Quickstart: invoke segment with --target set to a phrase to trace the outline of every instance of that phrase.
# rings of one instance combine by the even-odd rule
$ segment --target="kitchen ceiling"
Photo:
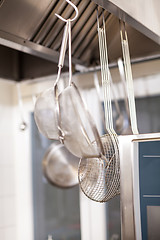
[[[64,23],[54,15],[57,13],[66,18],[72,18],[75,14],[73,9],[66,1],[62,0],[57,1],[53,0],[5,0],[1,2],[0,11],[0,51],[1,55],[0,66],[0,77],[6,77],[5,70],[8,64],[14,64],[14,74],[12,73],[13,68],[10,68],[10,78],[18,81],[29,78],[33,78],[52,74],[57,72],[57,65],[63,32],[64,27]],[[85,0],[73,0],[72,2],[78,7],[79,11],[78,17],[72,24],[72,51],[73,63],[85,66],[95,66],[99,65],[99,53],[98,48],[96,11],[97,6],[93,1]],[[131,57],[132,59],[160,54],[160,46],[156,43],[128,25],[127,26]],[[105,10],[104,15],[106,22],[107,41],[108,45],[109,62],[111,63],[116,62],[118,58],[122,56],[119,31],[119,19]],[[100,24],[102,24],[102,8],[99,8],[99,16]],[[6,60],[6,66],[3,62],[3,72],[1,69],[2,58],[11,60],[9,62]],[[68,60],[66,57],[65,65],[68,66]],[[12,57],[6,57],[7,54],[11,55]]]

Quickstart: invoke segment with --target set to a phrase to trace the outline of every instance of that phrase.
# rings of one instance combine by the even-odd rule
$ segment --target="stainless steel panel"
[[[134,219],[133,198],[133,192],[132,185],[133,187],[132,172],[132,160],[131,162],[132,156],[132,142],[133,136],[120,136],[119,138],[120,152],[120,178],[121,184],[120,182],[121,190],[120,188],[121,195],[120,193],[121,213],[121,229],[122,239],[125,240],[135,240],[135,230]]]
[[[55,7],[53,12],[52,10],[51,12],[44,23],[43,24],[34,38],[33,41],[39,44],[42,43],[42,42],[46,36],[50,31],[54,25],[55,25],[58,20],[58,19],[55,15],[55,13],[60,14],[61,14],[62,11],[66,5],[66,3],[64,0],[63,2],[59,1],[58,2]]]
[[[47,47],[49,47],[52,43],[52,42],[59,34],[60,29],[63,29],[65,24],[63,21],[58,19],[58,20],[57,24],[53,26],[53,27],[47,36],[44,40],[42,44]],[[66,5],[68,6],[64,9],[63,14],[61,14],[65,19],[72,18],[71,16],[76,14],[75,13],[75,12],[72,7],[69,6],[71,5]],[[79,1],[77,0],[74,1],[75,5],[77,5]]]
[[[148,240],[151,240],[160,239],[160,231],[159,227],[156,226],[160,225],[157,223],[160,223],[160,206],[147,206],[147,220],[148,236]]]
[[[137,21],[139,22],[151,31],[160,37],[160,17],[159,13],[160,5],[160,1],[156,0],[144,0],[136,0],[132,1],[124,0],[108,0],[117,6],[121,9],[126,13],[128,14]]]
[[[0,31],[0,44],[4,45],[17,50],[20,51],[42,58],[48,60],[52,62],[58,63],[59,53],[59,52],[53,50],[40,45],[34,43],[23,39],[13,35],[3,32]],[[82,66],[82,62],[73,58],[72,57],[73,63],[75,60],[75,64],[81,64]],[[65,61],[65,65],[68,66],[68,59],[66,55]]]
[[[39,25],[43,19],[43,17],[49,9],[52,6],[53,2],[52,0],[16,0],[5,0],[3,4],[0,8],[0,30],[3,31],[10,33],[17,36],[28,40],[35,30]]]
[[[159,22],[160,24],[159,8],[160,2],[158,1],[145,1],[145,5],[143,0],[136,0],[136,4],[135,1],[119,0],[109,0],[111,1],[103,0],[91,0],[93,1],[100,6],[112,13],[120,19],[121,19],[126,22],[134,28],[141,32],[143,34],[150,38],[154,41],[160,44],[160,27]],[[137,15],[137,11],[138,13],[139,18],[140,16],[141,21],[138,20],[140,19],[136,17]],[[153,4],[151,9],[149,3]],[[145,22],[148,17],[149,21]],[[156,29],[155,30],[154,25],[156,25]],[[149,24],[151,21],[151,25]]]
[[[72,18],[75,14],[74,9],[64,0],[13,0],[4,0],[4,3],[0,7],[0,44],[25,53],[57,63],[60,49],[63,31],[65,23],[58,19],[55,15],[57,12],[65,18]],[[97,34],[96,12],[97,6],[95,2],[101,5],[119,17],[124,17],[127,21],[126,14],[109,1],[95,0],[97,1],[83,0],[72,0],[73,3],[77,5],[79,12],[78,18],[72,24],[72,60],[73,64],[77,64],[91,66],[99,65],[99,52]],[[160,54],[160,46],[134,29],[127,25],[127,31],[128,33],[131,58],[137,58]],[[116,62],[118,58],[122,56],[119,31],[119,19],[105,10],[104,15],[107,20],[106,25],[109,62],[111,63]],[[65,66],[68,66],[68,57],[66,56]],[[99,15],[102,15],[102,9],[99,7]],[[20,69],[22,65],[16,67]],[[37,65],[40,63],[37,60]]]
[[[139,234],[138,236],[139,228],[139,224],[138,222],[136,223],[138,215],[140,215],[136,212],[138,211],[137,204],[137,196],[135,192],[135,181],[134,177],[135,177],[133,165],[136,157],[137,157],[135,151],[135,143],[142,140],[143,141],[160,139],[160,133],[153,133],[149,134],[143,134],[135,135],[123,136],[119,136],[120,155],[121,187],[121,192],[120,196],[121,202],[121,229],[122,239],[125,240],[137,240],[141,239]]]
[[[78,13],[79,11],[78,18],[73,22],[72,23],[72,39],[74,34],[74,29],[76,28],[77,30],[77,25],[81,19],[84,19],[84,14],[89,7],[90,10],[90,3],[91,5],[90,1],[81,1],[78,6]],[[58,37],[55,42],[52,43],[51,48],[53,48],[57,50],[59,50],[61,44],[59,40],[58,41]]]
[[[98,64],[99,64],[99,50],[98,43],[97,26],[97,21],[94,21],[92,25],[92,27],[88,32],[88,34],[84,36],[84,41],[81,42],[78,47],[78,51],[76,51],[74,55],[78,58],[83,59],[84,62],[86,62],[89,60],[88,64],[92,64],[92,60],[94,62],[96,58],[98,60],[97,63]],[[104,12],[104,16],[106,23],[106,30],[108,25],[108,24],[110,20],[112,17],[108,12]],[[102,22],[102,12],[100,12],[99,15],[99,22],[101,28]],[[93,48],[94,50],[94,51],[92,50]]]

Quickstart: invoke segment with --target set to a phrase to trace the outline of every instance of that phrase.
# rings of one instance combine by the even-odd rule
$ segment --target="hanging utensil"
[[[121,38],[122,50],[124,62],[125,73],[127,90],[129,106],[131,123],[131,126],[133,134],[139,134],[138,128],[137,125],[136,109],[134,93],[133,79],[131,65],[129,49],[127,34],[126,29],[125,31],[125,26],[124,24],[123,26],[121,22],[121,26],[120,34]]]
[[[95,71],[94,76],[94,85],[96,90],[98,101],[99,108],[101,119],[103,126],[104,132],[106,132],[105,120],[104,111],[101,99],[101,92],[99,83],[97,71],[96,73]]]
[[[20,116],[21,118],[21,122],[19,127],[21,131],[25,131],[27,127],[27,124],[24,118],[24,110],[22,98],[21,94],[20,87],[19,83],[16,84],[17,90],[18,101]]]
[[[48,181],[53,185],[59,187],[63,188],[67,188],[72,187],[78,184],[78,170],[79,158],[78,158],[72,154],[66,149],[64,145],[58,142],[55,142],[51,144],[44,157],[42,163],[43,168],[43,172]]]
[[[70,152],[78,157],[93,157],[100,156],[104,153],[103,148],[98,131],[94,122],[85,105],[78,89],[72,80],[72,70],[71,47],[71,19],[66,20],[56,14],[61,20],[68,22],[69,26],[69,77],[68,86],[59,94],[58,99],[58,125],[61,143],[62,142]],[[93,147],[92,141],[95,140],[95,144]],[[76,15],[78,11],[77,9]],[[76,10],[76,5],[75,8]]]
[[[41,133],[45,136],[50,139],[59,139],[59,134],[57,118],[57,96],[56,96],[58,93],[57,86],[59,82],[62,68],[63,68],[65,55],[68,37],[68,34],[69,24],[67,21],[64,31],[59,60],[58,68],[58,72],[56,81],[53,87],[46,90],[38,97],[35,105],[34,114],[35,121],[38,128]]]
[[[118,101],[116,97],[116,95],[113,82],[112,80],[111,73],[110,74],[111,88],[113,96],[113,99],[117,113],[118,117],[116,118],[115,125],[116,132],[119,134],[121,134],[123,130],[124,124],[124,117],[122,113],[121,112],[120,107]]]
[[[105,154],[103,158],[81,158],[79,165],[78,174],[80,186],[85,195],[91,199],[95,201],[101,202],[105,202],[109,200],[119,193],[120,189],[119,152],[118,145],[118,139],[116,134],[113,128],[113,122],[111,105],[110,90],[110,84],[108,63],[107,50],[106,36],[105,29],[105,22],[103,17],[103,27],[101,28],[99,27],[98,12],[97,13],[98,31],[99,47],[100,53],[101,71],[102,83],[104,95],[105,118],[107,134],[101,137],[102,142]]]
[[[124,123],[124,128],[121,134],[124,135],[128,135],[132,134],[131,123],[129,109],[127,96],[127,92],[125,79],[125,75],[124,66],[121,58],[119,58],[117,64],[118,62],[118,67],[120,75],[121,82],[122,82],[124,97],[125,110],[126,110],[127,117],[128,118],[124,119],[125,125]]]

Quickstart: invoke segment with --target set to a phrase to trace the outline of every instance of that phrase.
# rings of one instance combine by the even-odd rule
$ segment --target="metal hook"
[[[73,19],[69,19],[70,21],[74,21],[78,16],[78,9],[70,0],[64,0],[69,3],[67,4],[69,4],[75,9],[76,13],[75,17]],[[55,13],[56,16],[63,21],[66,22],[69,20],[67,18],[67,20],[62,17],[59,15]]]

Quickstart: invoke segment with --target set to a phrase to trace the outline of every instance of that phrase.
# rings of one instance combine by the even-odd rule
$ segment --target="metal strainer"
[[[72,187],[78,184],[78,176],[77,178],[78,168],[79,158],[73,155],[66,149],[64,145],[56,141],[52,143],[47,151],[44,156],[42,163],[43,168],[43,172],[48,181],[53,185],[56,186],[63,188],[67,188]]]
[[[69,78],[68,85],[58,96],[58,124],[60,139],[65,146],[71,153],[80,158],[85,157],[100,157],[104,153],[103,148],[98,131],[94,122],[84,102],[78,89],[72,80],[72,70],[71,47],[71,23],[68,19],[69,25],[69,34],[68,38],[69,48]],[[92,141],[95,141],[95,145],[92,144]]]
[[[110,89],[110,83],[108,63],[107,48],[105,28],[105,22],[103,17],[103,27],[100,29],[98,20],[98,34],[100,55],[101,69],[102,84],[103,88],[104,97],[105,117],[107,134],[101,137],[102,142],[104,150],[104,157],[98,158],[82,158],[80,161],[78,174],[80,186],[85,195],[91,199],[95,201],[102,202],[106,202],[112,198],[120,192],[120,170],[119,157],[118,140],[117,135],[114,130],[113,127],[112,108],[111,104]]]
[[[56,81],[53,87],[48,89],[41,93],[39,97],[37,98],[34,111],[34,116],[36,124],[40,132],[46,137],[50,139],[54,139],[58,140],[59,139],[59,135],[57,119],[57,101],[58,89],[58,85],[60,78],[62,67],[63,69],[65,55],[67,44],[68,36],[69,22],[67,22],[65,26],[63,37],[60,54],[59,59],[58,68],[58,72]]]

